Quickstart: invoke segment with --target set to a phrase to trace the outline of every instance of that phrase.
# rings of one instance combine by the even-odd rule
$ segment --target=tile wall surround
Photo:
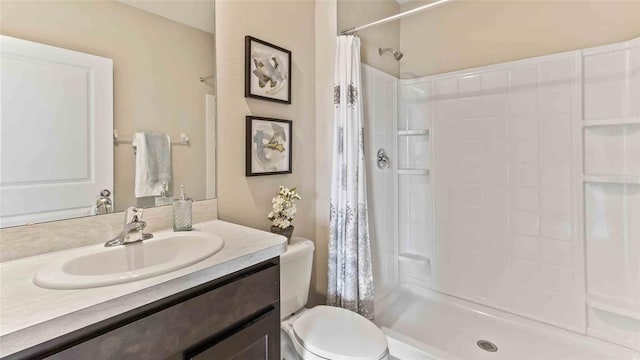
[[[397,155],[398,176],[396,187],[398,275],[399,283],[418,285],[591,336],[640,351],[640,222],[640,76],[640,38],[618,43],[413,79],[398,80]],[[373,267],[387,268],[378,256]],[[421,231],[412,237],[412,225]]]
[[[37,224],[0,229],[0,262],[8,261],[67,249],[90,245],[108,241],[121,231],[123,224],[123,212],[105,215],[85,217]],[[172,227],[173,219],[173,206],[168,206],[144,209],[143,219],[147,224],[145,231],[150,233]],[[207,200],[193,202],[193,222],[197,223],[217,219],[217,199]]]
[[[582,244],[579,233],[576,185],[579,181],[573,150],[577,140],[572,131],[574,124],[579,124],[579,55],[573,52],[523,60],[434,77],[434,151],[437,155],[434,167],[437,251],[433,267],[435,288],[444,292],[487,304],[573,330],[583,331],[585,325]]]
[[[640,221],[640,127],[640,38],[625,42],[583,50],[584,77],[583,90],[585,100],[582,121],[584,162],[582,166],[584,189],[585,240],[587,282],[586,286],[588,322],[587,334],[640,351]]]
[[[398,284],[398,250],[396,246],[395,221],[395,171],[398,165],[395,158],[397,158],[394,127],[397,110],[396,106],[397,86],[398,80],[394,77],[367,65],[362,66],[362,88],[366,138],[365,142],[370,150],[366,170],[368,194],[368,206],[373,264],[373,275],[376,301],[378,301],[395,289]],[[390,167],[381,169],[376,166],[376,154],[379,149],[384,149],[390,160]]]
[[[399,277],[402,283],[430,287],[430,264],[433,247],[433,191],[430,173],[432,154],[431,144],[432,112],[432,83],[430,79],[418,78],[420,79],[399,79],[398,84],[398,91],[397,148],[398,153],[397,186],[398,258]]]

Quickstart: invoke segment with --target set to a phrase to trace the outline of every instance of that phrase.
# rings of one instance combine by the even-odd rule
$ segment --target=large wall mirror
[[[0,77],[1,85],[0,142],[0,227],[6,227],[121,211],[130,206],[147,207],[171,204],[183,184],[187,195],[195,200],[215,198],[215,49],[213,0],[184,0],[58,1],[2,0],[0,15]]]

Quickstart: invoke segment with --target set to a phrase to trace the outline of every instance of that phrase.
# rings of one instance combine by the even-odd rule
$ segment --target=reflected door
[[[0,134],[0,226],[5,227],[93,214],[95,202],[102,189],[113,189],[113,65],[110,59],[54,47],[9,37],[3,35],[0,39],[0,71],[1,93]]]

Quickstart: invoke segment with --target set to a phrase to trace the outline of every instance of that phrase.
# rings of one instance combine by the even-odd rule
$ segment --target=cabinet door
[[[186,360],[280,360],[280,325],[279,312],[274,309],[252,322],[238,329],[230,335],[222,339],[214,339],[211,344],[206,344],[186,356]]]
[[[266,329],[266,323],[272,320],[276,333],[265,340],[271,341],[272,336],[279,336],[279,266],[272,260],[250,271],[243,271],[226,280],[213,285],[206,284],[192,294],[184,295],[186,299],[177,298],[164,301],[161,309],[150,314],[144,313],[133,314],[127,323],[114,329],[102,331],[99,335],[45,358],[50,360],[181,360],[196,347],[201,349],[200,344],[211,343],[211,339],[226,339],[228,334],[234,334],[241,329],[257,323],[258,328]],[[256,323],[270,313],[276,313],[275,318],[270,317],[264,321]],[[279,350],[279,339],[277,343],[268,342],[269,346],[276,344]],[[236,359],[251,359],[251,357],[239,357]],[[215,357],[221,360],[225,357]]]

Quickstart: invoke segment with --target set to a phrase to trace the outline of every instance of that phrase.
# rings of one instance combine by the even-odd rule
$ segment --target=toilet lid
[[[379,360],[387,353],[387,343],[384,333],[371,322],[362,316],[351,311],[340,308],[325,306],[316,306],[302,314],[293,324],[293,332],[297,339],[305,349],[320,357],[337,360]]]

